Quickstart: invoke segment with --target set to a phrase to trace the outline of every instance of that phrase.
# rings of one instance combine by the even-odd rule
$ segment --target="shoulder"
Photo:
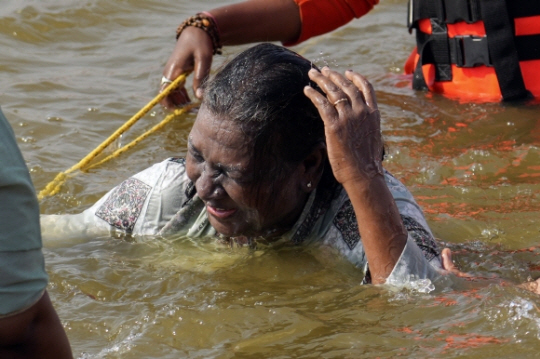
[[[163,224],[167,220],[179,209],[185,200],[189,182],[185,170],[185,162],[183,158],[169,158],[146,169],[125,180],[106,194],[90,209],[96,216],[115,228],[124,232],[134,234],[155,234]]]
[[[124,208],[128,208],[135,209],[141,206],[149,196],[160,196],[165,192],[177,191],[182,189],[186,185],[187,179],[185,172],[184,160],[180,158],[170,158],[158,163],[157,163],[125,180],[111,190],[93,206],[101,208],[95,212],[98,216],[109,207],[115,208],[121,205]]]
[[[159,182],[164,182],[165,186],[172,183],[176,183],[175,179],[182,178],[185,174],[185,158],[172,157],[155,164],[136,174],[131,177],[148,184],[153,185]]]

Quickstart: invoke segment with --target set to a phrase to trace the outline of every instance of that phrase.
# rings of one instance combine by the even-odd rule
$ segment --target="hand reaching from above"
[[[175,47],[165,66],[163,73],[164,80],[161,85],[160,92],[169,84],[166,79],[172,81],[177,78],[180,74],[193,71],[193,90],[197,98],[201,98],[202,94],[199,88],[204,80],[209,74],[212,62],[213,52],[212,42],[208,34],[204,30],[191,26],[185,28],[178,39]],[[184,86],[179,87],[163,100],[161,103],[165,108],[173,109],[191,101]]]

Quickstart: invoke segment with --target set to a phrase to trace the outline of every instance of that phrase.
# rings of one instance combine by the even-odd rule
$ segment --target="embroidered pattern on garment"
[[[132,233],[136,222],[142,210],[143,205],[146,198],[152,187],[137,179],[133,178],[129,178],[123,182],[116,188],[99,208],[96,212],[96,216],[104,220],[112,226],[124,231],[129,234]]]
[[[337,229],[341,232],[343,240],[347,245],[350,250],[353,250],[354,248],[360,240],[360,236],[357,222],[353,207],[350,200],[347,200],[342,206],[334,218],[333,222]]]
[[[401,215],[402,220],[405,227],[418,246],[422,251],[425,258],[430,262],[434,257],[438,257],[440,255],[437,244],[432,236],[421,224],[411,217],[403,215]]]
[[[341,233],[344,241],[351,251],[361,239],[356,218],[353,207],[349,199],[342,206],[334,219],[334,224]],[[418,246],[422,251],[425,258],[429,261],[440,255],[437,244],[434,239],[424,227],[414,219],[412,217],[401,215],[402,220],[405,227]]]

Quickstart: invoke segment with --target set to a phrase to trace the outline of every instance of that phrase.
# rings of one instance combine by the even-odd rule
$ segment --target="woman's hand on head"
[[[382,167],[382,160],[383,146],[380,128],[380,117],[373,87],[363,76],[352,71],[346,71],[344,75],[325,67],[319,72],[313,69],[309,73],[310,79],[320,87],[326,96],[310,87],[306,87],[304,91],[316,106],[324,122],[327,142],[329,160],[336,178],[341,184],[356,183],[383,174]]]
[[[212,42],[208,34],[203,30],[193,26],[189,26],[184,29],[177,41],[174,49],[165,66],[163,73],[164,80],[167,79],[172,81],[183,73],[189,72],[193,71],[193,90],[196,97],[200,99],[202,97],[202,93],[199,89],[203,81],[209,74],[212,62],[213,52]],[[191,101],[184,86],[180,87],[163,100],[161,104],[166,108],[174,109],[176,107]],[[165,81],[163,81],[160,88],[161,92],[169,84]]]
[[[310,70],[309,78],[320,87],[324,95],[313,88],[305,86],[304,91],[317,108],[324,124],[328,157],[336,180],[342,184],[348,195],[354,210],[370,270],[373,284],[382,284],[389,277],[399,260],[407,242],[407,232],[404,226],[397,206],[385,180],[382,164],[383,145],[380,129],[380,118],[374,91],[370,83],[362,76],[349,70],[343,75],[324,67],[321,72]]]

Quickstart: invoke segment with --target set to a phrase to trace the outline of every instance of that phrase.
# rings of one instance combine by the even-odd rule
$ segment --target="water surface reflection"
[[[359,274],[349,264],[315,248],[273,247],[231,249],[181,238],[132,240],[105,238],[47,248],[45,254],[51,278],[50,293],[72,343],[74,354],[81,358],[106,358],[353,357],[535,357],[540,348],[539,298],[509,284],[540,276],[538,211],[540,206],[539,106],[461,103],[412,91],[401,70],[415,39],[405,31],[406,0],[383,0],[373,13],[331,34],[294,47],[311,60],[343,70],[351,67],[367,76],[376,87],[388,150],[387,168],[406,183],[422,205],[435,235],[455,251],[459,267],[486,279],[456,282],[453,288],[430,294],[359,286]],[[0,104],[13,126],[38,191],[59,172],[73,166],[154,96],[161,77],[161,69],[172,48],[176,26],[185,17],[228,1],[202,0],[198,2],[144,0],[122,1],[85,0],[4,0],[0,11],[1,79]],[[81,212],[123,179],[167,157],[185,154],[185,140],[195,115],[190,113],[121,158],[69,180],[60,194],[42,201],[42,213]],[[164,117],[158,107],[122,139],[123,144]],[[226,49],[225,56],[216,58],[217,65],[240,51],[241,47]]]

